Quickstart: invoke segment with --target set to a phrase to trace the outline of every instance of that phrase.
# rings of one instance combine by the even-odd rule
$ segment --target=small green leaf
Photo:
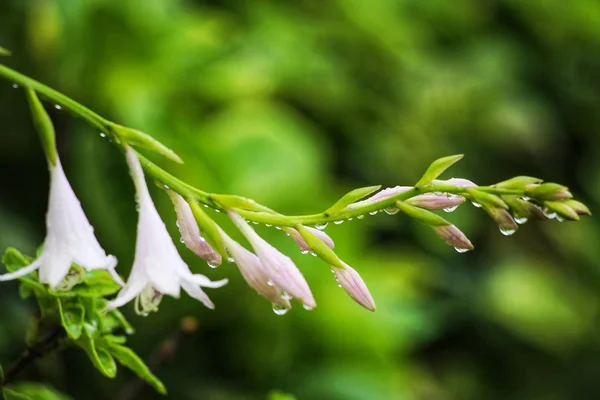
[[[20,383],[11,384],[9,390],[20,397],[13,397],[13,399],[48,400],[69,400],[71,398],[44,384],[33,382],[18,382]]]
[[[401,201],[396,201],[395,205],[397,208],[408,216],[431,227],[451,225],[448,221],[436,214],[430,211],[425,210],[418,207],[413,206]]]
[[[33,398],[27,395],[23,394],[20,393],[8,388],[4,388],[2,391],[3,396],[4,400],[34,400]]]
[[[103,333],[112,333],[118,329],[123,329],[124,332],[129,335],[133,334],[135,331],[134,329],[125,318],[121,312],[116,309],[103,313],[99,314],[100,319],[100,323],[101,329]]]
[[[269,395],[268,399],[271,400],[296,400],[296,397],[290,394],[286,393],[277,390],[273,390]]]
[[[11,51],[2,47],[0,47],[0,56],[10,56],[12,55]]]
[[[116,344],[109,344],[109,348],[111,353],[119,362],[121,364],[133,371],[137,376],[145,381],[156,389],[161,394],[166,394],[166,389],[163,383],[154,375],[140,358],[129,348]]]
[[[14,248],[7,248],[4,253],[2,260],[8,272],[14,272],[23,267],[29,265],[33,261],[31,258],[24,255]],[[37,279],[33,278],[34,274],[29,274],[19,278],[21,283],[31,289],[42,293],[46,293],[46,289]],[[26,293],[27,291],[21,292]]]
[[[415,187],[419,188],[429,184],[435,179],[436,179],[446,170],[455,163],[462,159],[464,155],[460,154],[440,158],[431,163],[429,167],[415,186]]]
[[[313,251],[322,259],[327,263],[333,266],[344,269],[345,266],[333,250],[329,247],[319,238],[302,225],[297,225],[295,228],[300,234],[312,251]]]
[[[219,227],[205,212],[194,199],[186,199],[190,206],[201,231],[205,234],[203,235],[210,245],[226,259],[229,257],[219,231]]]
[[[538,178],[526,176],[518,176],[498,183],[492,186],[497,188],[510,189],[523,189],[528,185],[541,183],[543,180]]]
[[[57,158],[55,140],[55,133],[53,124],[49,116],[44,108],[35,91],[30,88],[26,89],[27,98],[29,102],[31,113],[35,127],[39,135],[48,161],[52,166],[56,165]]]
[[[83,328],[85,314],[85,310],[82,304],[75,300],[58,299],[58,304],[61,321],[61,323],[67,334],[72,340],[76,340],[81,336]]]
[[[485,192],[476,188],[470,187],[466,188],[467,196],[470,200],[476,203],[489,206],[489,207],[505,209],[506,211],[509,207],[499,196],[489,193]]]
[[[328,209],[327,208],[326,213],[333,213],[337,211],[341,210],[345,208],[349,205],[367,196],[380,189],[381,185],[371,186],[354,189],[343,196],[333,205]]]
[[[89,333],[94,330],[86,324],[82,335],[75,343],[85,351],[94,366],[104,375],[110,378],[114,378],[116,375],[117,369],[115,361],[109,352],[105,349],[96,347],[96,342]]]
[[[116,124],[111,124],[110,126],[112,133],[118,137],[122,142],[133,146],[147,149],[158,153],[174,162],[182,164],[183,160],[172,150],[153,137],[141,131]]]

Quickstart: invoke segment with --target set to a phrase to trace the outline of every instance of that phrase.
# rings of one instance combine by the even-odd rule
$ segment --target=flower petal
[[[337,280],[341,286],[348,294],[352,299],[365,308],[371,311],[375,311],[376,307],[375,303],[365,283],[356,270],[355,270],[344,262],[345,268],[340,268],[332,267]]]
[[[16,271],[0,275],[0,281],[6,281],[11,280],[22,277],[28,274],[33,272],[38,269],[42,261],[41,257],[32,262],[31,264],[20,268]]]

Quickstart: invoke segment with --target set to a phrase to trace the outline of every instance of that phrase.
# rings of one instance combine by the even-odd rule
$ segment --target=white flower
[[[267,274],[275,285],[280,288],[292,297],[297,299],[304,304],[305,308],[310,309],[315,307],[316,303],[309,287],[305,279],[291,259],[280,252],[259,236],[240,215],[230,211],[229,215],[234,223],[251,244],[263,267]]]
[[[351,267],[342,261],[345,268],[331,267],[341,288],[342,287],[352,299],[362,306],[371,311],[375,311],[376,307],[375,303],[365,283],[356,270]]]
[[[126,157],[136,189],[139,211],[135,257],[131,273],[126,285],[119,293],[115,299],[108,304],[107,309],[112,309],[122,306],[137,297],[136,308],[138,312],[144,314],[155,310],[164,294],[179,298],[181,288],[194,298],[200,301],[207,307],[211,309],[215,306],[199,286],[215,288],[221,287],[227,283],[227,279],[214,282],[210,281],[206,276],[198,274],[192,274],[187,265],[181,258],[163,222],[160,217],[150,196],[141,165],[134,151],[128,147],[126,151]]]
[[[263,266],[259,258],[253,253],[228,236],[225,232],[221,230],[221,235],[223,239],[225,246],[238,267],[242,275],[250,287],[254,289],[260,294],[270,301],[275,305],[279,305],[285,309],[291,308],[288,297],[284,295],[282,290],[275,285],[268,273]]]
[[[52,288],[57,288],[69,272],[72,263],[76,263],[87,270],[106,269],[117,283],[122,284],[122,280],[116,273],[114,269],[118,261],[113,255],[107,255],[98,242],[94,235],[93,230],[75,194],[66,177],[60,162],[57,158],[56,165],[50,167],[50,188],[48,212],[46,218],[47,234],[44,242],[42,254],[31,264],[11,273],[0,275],[0,282],[21,277],[38,269],[40,282],[46,283]]]
[[[202,237],[197,223],[190,206],[183,197],[169,189],[168,193],[174,205],[177,216],[177,225],[179,229],[183,243],[193,252],[200,257],[204,259],[213,267],[219,266],[222,261],[221,255],[214,250],[206,240]]]

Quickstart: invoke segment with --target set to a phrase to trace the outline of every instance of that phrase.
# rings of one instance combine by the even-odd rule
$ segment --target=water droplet
[[[309,253],[309,250],[305,249],[302,249],[300,250],[301,254],[306,255]]]
[[[455,250],[459,253],[464,253],[470,251],[470,249],[469,248],[465,248],[455,247]]]
[[[214,269],[218,267],[220,265],[216,264],[212,264],[211,262],[207,262],[207,264],[209,267]]]
[[[545,212],[545,216],[549,219],[555,219],[557,217],[557,213],[556,212],[546,211]]]
[[[317,253],[313,251],[311,251],[310,254],[315,257],[317,257]]]
[[[526,217],[515,217],[514,219],[517,224],[521,225],[526,223],[527,221],[528,223],[528,218]]]
[[[289,309],[285,307],[275,303],[274,302],[272,306],[273,312],[277,315],[282,315],[286,314],[289,310]]]
[[[303,308],[308,311],[310,311],[314,309],[314,307],[304,304],[303,303]]]
[[[457,209],[458,207],[458,205],[456,205],[454,206],[448,207],[443,209],[443,211],[447,213],[451,213]]]
[[[351,221],[354,219],[351,217],[347,219],[347,221]]]
[[[557,221],[560,222],[564,222],[565,220],[564,218],[559,215],[557,215],[556,218]]]
[[[272,225],[270,224],[265,224],[266,227],[272,227]]]
[[[369,212],[369,215],[373,216],[377,214],[378,212],[378,210],[373,211]]]
[[[337,220],[333,222],[335,223],[333,224],[339,225],[343,223],[345,221],[341,220]]]
[[[280,230],[282,230],[282,228],[278,226],[275,226],[275,229]]]
[[[283,291],[281,295],[281,299],[282,299],[286,301],[288,301],[292,299],[292,295],[291,297],[287,292]]]
[[[320,230],[324,230],[328,225],[328,223],[326,222],[321,223],[315,224],[315,228],[316,228]]]
[[[342,288],[342,286],[339,282],[337,286],[340,288]]]
[[[179,243],[183,243],[181,244],[185,243],[185,241],[183,237],[180,237],[179,241],[181,242]]]
[[[62,108],[60,105],[56,104],[55,107],[57,110],[61,110]]]
[[[523,197],[522,195],[521,200],[525,201],[529,201],[530,199],[530,197],[524,196]]]
[[[364,219],[365,216],[363,215],[359,215],[358,214],[357,219],[361,220]]]
[[[205,242],[206,240],[203,236],[199,236],[200,241]]]
[[[106,136],[106,133],[102,132],[99,132],[100,137],[105,138],[106,138],[107,134]]]
[[[285,232],[286,236],[288,236],[288,237],[292,235],[288,232]]]
[[[252,221],[252,222],[254,225],[258,225],[259,223],[256,221]]]
[[[385,209],[384,208],[384,212],[389,215],[394,215],[398,213],[399,211],[400,210],[395,207],[389,207]]]
[[[274,282],[270,279],[267,281],[267,285],[272,287],[273,285],[274,287]]]
[[[499,227],[500,232],[504,235],[507,236],[513,235],[516,231],[516,229],[509,227]]]
[[[228,260],[229,263],[235,263],[235,259],[233,257],[229,257]]]
[[[214,210],[218,213],[222,212],[218,209],[216,209]]]
[[[472,205],[477,208],[481,208],[482,206],[482,205],[473,201],[472,200]]]
[[[447,193],[447,197],[450,201],[451,200],[458,198],[459,196],[455,194],[449,193]]]
[[[206,208],[209,208],[209,205],[205,204],[202,205]]]
[[[15,83],[16,84],[14,84],[11,86],[15,89],[18,89],[19,87],[19,85]]]

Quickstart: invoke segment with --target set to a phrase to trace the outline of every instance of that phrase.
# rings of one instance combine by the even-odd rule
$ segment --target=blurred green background
[[[588,0],[568,2],[541,0],[456,0],[212,1],[4,0],[0,2],[0,45],[14,51],[5,63],[52,86],[116,122],[147,131],[177,151],[187,162],[181,166],[158,160],[168,170],[205,190],[245,195],[287,214],[321,211],[353,187],[376,184],[413,184],[434,158],[459,152],[467,157],[448,174],[487,185],[521,173],[565,184],[595,212],[600,200],[600,1]],[[400,216],[380,215],[327,228],[342,257],[362,274],[378,304],[376,314],[363,310],[338,289],[328,267],[311,256],[302,256],[293,242],[271,227],[258,231],[297,261],[311,285],[319,306],[310,313],[297,306],[285,316],[278,316],[248,287],[231,264],[212,271],[182,246],[181,253],[194,271],[231,279],[228,287],[208,292],[218,308],[212,312],[189,298],[164,300],[159,312],[146,318],[134,316],[132,305],[124,308],[139,332],[129,342],[146,359],[163,340],[177,333],[182,316],[198,317],[199,330],[184,339],[172,358],[155,370],[175,399],[231,400],[262,399],[275,387],[305,400],[474,399],[593,399],[600,388],[600,223],[593,217],[578,223],[529,223],[512,237],[504,237],[481,211],[465,205],[448,217],[466,232],[477,250],[460,255],[437,239],[430,230]],[[120,259],[120,272],[125,276],[132,262],[136,219],[133,191],[121,154],[85,123],[49,106],[57,128],[60,151],[67,173],[105,249]],[[0,162],[2,182],[0,201],[0,247],[15,246],[31,255],[43,239],[48,182],[44,156],[29,118],[22,90],[0,81]],[[20,378],[48,382],[77,399],[118,399],[133,376],[123,369],[113,382],[99,375],[83,353],[74,349],[29,368]],[[5,365],[18,356],[29,316],[36,312],[34,303],[19,301],[15,282],[0,287],[0,362]],[[155,200],[175,239],[174,213],[167,197],[157,189]],[[137,398],[159,398],[148,387]],[[233,232],[231,225],[218,214],[226,230]]]

